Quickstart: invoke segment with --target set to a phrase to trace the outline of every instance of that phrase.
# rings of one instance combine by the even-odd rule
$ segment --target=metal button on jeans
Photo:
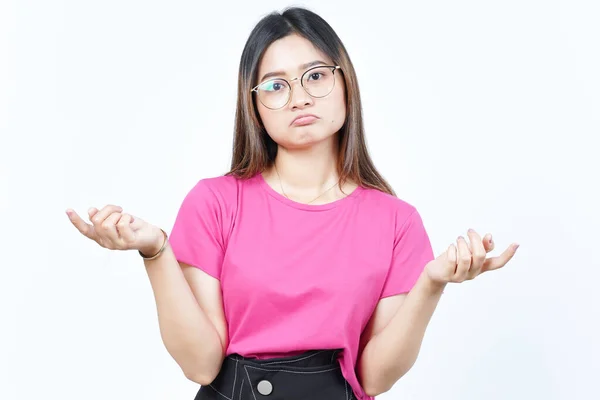
[[[261,395],[266,396],[272,393],[273,389],[273,385],[268,381],[267,380],[263,380],[258,383],[257,388],[258,391]]]

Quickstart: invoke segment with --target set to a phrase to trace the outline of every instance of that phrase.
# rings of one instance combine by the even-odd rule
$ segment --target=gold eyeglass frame
[[[274,78],[266,80],[260,83],[250,90],[252,92],[256,92],[259,100],[265,107],[269,109],[274,110],[280,109],[286,106],[290,101],[292,97],[292,93],[293,89],[291,83],[296,80],[300,79],[300,83],[304,91],[310,96],[314,98],[323,98],[327,96],[332,92],[335,87],[336,81],[336,76],[335,71],[342,68],[338,65],[319,65],[310,68],[303,73],[300,78],[297,77],[290,80],[283,78]],[[334,83],[330,91],[326,94],[322,96],[314,96],[307,91],[303,84],[303,79],[306,74],[313,70],[319,68],[328,68],[332,69],[334,79]],[[285,81],[289,88],[288,97],[287,101],[281,106],[276,108],[272,108],[265,105],[260,98],[258,91],[258,88],[266,83],[275,80],[280,80]]]

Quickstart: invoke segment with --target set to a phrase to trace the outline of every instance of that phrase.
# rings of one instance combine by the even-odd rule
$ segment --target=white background
[[[600,8],[596,1],[449,1],[352,3],[339,1],[302,3],[322,15],[342,38],[356,67],[363,97],[368,144],[377,166],[402,198],[418,206],[438,254],[470,227],[493,234],[499,251],[514,241],[522,246],[506,269],[448,288],[428,329],[418,363],[382,399],[489,399],[600,399],[597,383],[600,370],[599,283],[600,205],[598,190],[600,117]],[[134,252],[111,252],[82,237],[70,224],[64,212],[69,207],[86,216],[87,208],[113,203],[169,231],[184,195],[198,179],[223,174],[229,166],[239,58],[251,28],[265,14],[292,4],[278,1],[111,1],[53,1],[2,1],[0,8],[0,267],[0,399],[192,399],[199,386],[187,380],[162,346],[153,296],[141,258]]]

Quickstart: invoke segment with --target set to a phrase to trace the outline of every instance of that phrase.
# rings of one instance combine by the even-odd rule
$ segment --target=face
[[[270,137],[278,144],[289,149],[303,148],[332,139],[342,126],[346,116],[344,79],[340,70],[336,70],[331,76],[320,72],[328,72],[325,68],[311,69],[316,66],[334,66],[333,61],[312,45],[310,41],[298,35],[290,35],[271,44],[266,51],[259,66],[258,83],[265,83],[261,89],[261,99],[286,99],[285,93],[289,89],[282,80],[273,80],[281,77],[290,83],[289,101],[283,107],[276,109],[268,108],[257,98],[256,104],[262,121]],[[301,85],[300,78],[308,69],[312,70],[304,76],[304,85],[315,97],[311,96]],[[321,97],[329,86],[327,79],[332,79],[333,89],[325,96]],[[315,117],[296,118],[308,114]]]

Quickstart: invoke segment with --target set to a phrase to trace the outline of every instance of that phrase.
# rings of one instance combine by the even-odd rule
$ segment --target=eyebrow
[[[301,65],[300,64],[299,69],[303,70],[318,65],[327,65],[327,63],[323,61],[319,60],[315,60]],[[275,71],[267,73],[260,79],[259,83],[260,82],[262,82],[266,79],[272,77],[283,75],[285,75],[285,71]]]

